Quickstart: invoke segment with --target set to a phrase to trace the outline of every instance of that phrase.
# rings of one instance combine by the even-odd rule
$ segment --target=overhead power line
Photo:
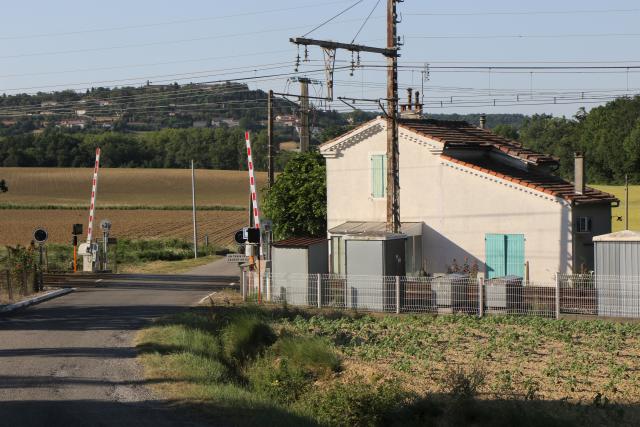
[[[334,4],[345,3],[346,0],[338,0],[340,1],[322,2],[321,4],[315,3],[290,7],[257,11],[239,13],[227,15],[196,18],[158,22],[142,24],[82,30],[77,30],[61,32],[40,33],[34,34],[27,34],[11,36],[0,36],[0,40],[9,40],[28,39],[86,34],[117,31],[146,28],[159,27],[189,23],[202,22],[242,17],[260,15],[283,12],[294,10],[322,7]]]
[[[11,59],[27,57],[47,56],[69,54],[94,52],[125,49],[133,48],[159,46],[209,40],[229,38],[235,38],[245,36],[298,30],[308,28],[308,25],[299,26],[284,28],[273,28],[256,31],[246,31],[238,33],[227,34],[207,36],[184,39],[170,40],[133,44],[114,46],[85,48],[59,51],[47,51],[0,56],[0,59]],[[331,24],[340,24],[354,22],[358,22],[358,19],[350,19],[352,20],[336,21]]]
[[[640,33],[582,33],[578,34],[509,34],[495,35],[473,34],[461,34],[439,35],[409,35],[405,37],[408,39],[519,39],[566,38],[599,38],[618,37],[622,38],[627,37],[633,38],[640,37]]]
[[[445,16],[480,16],[503,15],[564,15],[587,14],[607,14],[630,13],[635,13],[640,12],[640,8],[632,8],[628,9],[603,9],[569,10],[550,10],[508,11],[492,11],[456,12],[452,11],[434,12],[408,12],[403,15],[409,16],[436,16],[440,17]]]
[[[324,21],[320,24],[316,26],[311,30],[306,33],[303,37],[307,36],[318,29],[329,23],[353,8],[359,4],[364,0],[358,0],[353,4],[348,7],[332,17]]]
[[[65,70],[59,70],[31,73],[9,74],[0,75],[0,78],[5,78],[29,76],[49,75],[58,74],[67,74],[79,72],[98,71],[104,71],[120,69],[146,67],[160,65],[165,65],[186,63],[193,62],[203,62],[213,60],[230,59],[234,58],[259,56],[290,52],[288,48],[287,50],[266,51],[246,53],[244,54],[209,57],[181,60],[147,63],[123,65],[93,68],[85,68]]]

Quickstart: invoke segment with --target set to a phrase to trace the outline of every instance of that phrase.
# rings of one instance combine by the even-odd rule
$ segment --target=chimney
[[[421,115],[422,113],[422,105],[420,101],[420,93],[421,92],[417,91],[415,93],[415,110],[418,115]]]
[[[485,129],[486,127],[486,114],[484,113],[483,112],[480,116],[479,126],[481,129]]]
[[[418,119],[420,113],[416,110],[414,110],[413,99],[413,91],[412,87],[407,89],[408,103],[400,105],[401,115],[400,113],[401,118],[410,119]],[[418,102],[416,99],[416,103]]]
[[[575,152],[574,169],[574,179],[575,193],[580,195],[584,194],[585,188],[584,158],[583,154],[580,152]]]

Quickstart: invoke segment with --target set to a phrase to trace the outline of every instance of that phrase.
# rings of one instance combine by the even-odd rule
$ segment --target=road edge
[[[0,307],[0,315],[8,314],[16,310],[23,308],[53,299],[70,293],[75,291],[75,288],[66,288],[49,292],[49,293],[42,295],[16,303],[7,305]]]

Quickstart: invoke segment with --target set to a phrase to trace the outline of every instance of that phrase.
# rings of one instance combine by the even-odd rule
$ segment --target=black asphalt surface
[[[235,278],[216,277],[216,283],[189,282],[181,284],[179,275],[172,281],[165,276],[140,283],[121,281],[102,281],[93,286],[84,285],[71,294],[4,316],[0,316],[0,426],[192,426],[201,425],[188,414],[154,395],[143,378],[141,366],[136,362],[135,335],[138,330],[156,318],[183,310],[217,289],[232,282]]]

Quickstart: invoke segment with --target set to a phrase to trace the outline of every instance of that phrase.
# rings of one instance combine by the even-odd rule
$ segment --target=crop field
[[[105,168],[100,171],[98,186],[98,203],[104,206],[191,206],[191,171],[172,169],[143,169]],[[0,195],[0,204],[31,205],[41,206],[46,205],[88,206],[91,190],[92,169],[80,168],[0,168],[0,179],[5,179],[10,192]],[[196,170],[197,202],[199,206],[234,206],[247,207],[249,202],[248,172],[242,171]],[[256,177],[259,190],[266,181],[266,173],[258,173]]]
[[[419,316],[372,315],[296,309],[291,307],[242,305],[238,297],[228,293],[214,296],[209,307],[163,320],[142,333],[138,340],[146,375],[165,397],[202,411],[218,422],[228,418],[231,425],[342,425],[525,426],[638,425],[640,394],[640,324],[584,320],[557,320],[529,317]]]
[[[615,195],[620,199],[620,207],[612,209],[612,214],[614,217],[612,220],[612,231],[618,231],[623,230],[625,225],[624,218],[625,213],[624,198],[625,195],[624,186],[593,186],[599,189]],[[640,230],[640,185],[629,186],[629,228],[632,230]],[[623,216],[623,221],[617,221],[616,216]]]
[[[154,239],[175,238],[188,240],[192,238],[191,211],[161,210],[98,210],[96,214],[96,230],[99,234],[99,222],[106,217],[113,222],[111,236],[130,239]],[[88,212],[80,210],[46,210],[24,209],[0,210],[0,245],[28,244],[32,238],[33,230],[38,226],[44,226],[49,233],[49,242],[54,243],[71,243],[71,226],[75,223],[83,223],[86,234]],[[243,211],[200,211],[198,215],[199,240],[202,244],[205,235],[208,235],[210,244],[220,246],[227,246],[233,239],[234,232],[246,225],[248,213]]]

